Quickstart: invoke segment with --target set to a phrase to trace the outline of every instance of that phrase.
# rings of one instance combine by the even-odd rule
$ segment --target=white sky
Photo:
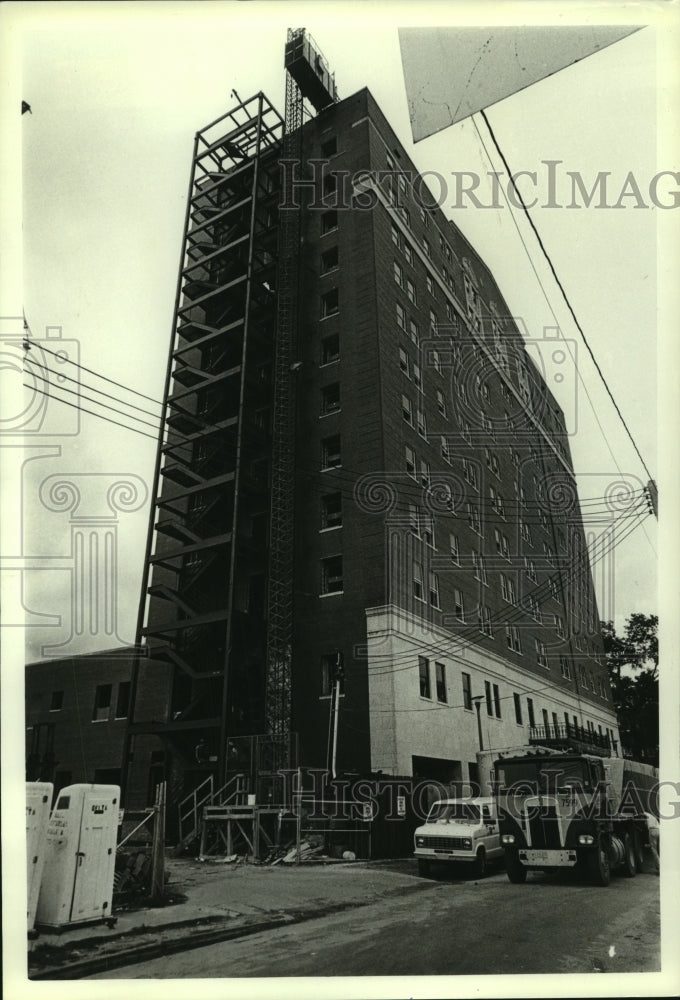
[[[62,326],[64,337],[78,341],[81,363],[159,400],[162,396],[194,132],[232,106],[232,87],[244,98],[261,89],[283,113],[285,27],[299,25],[286,6],[211,3],[207,5],[97,5],[27,5],[23,43],[23,95],[34,111],[23,117],[24,304],[33,335],[39,338],[47,326]],[[570,201],[567,170],[580,172],[588,189],[600,170],[611,171],[610,200],[615,201],[630,170],[648,201],[648,182],[657,171],[674,167],[657,156],[656,28],[648,28],[494,106],[487,112],[512,170],[537,170],[539,197],[546,195],[544,159],[559,159],[558,196]],[[534,208],[531,212],[593,349],[649,468],[656,476],[657,232],[659,209],[637,210],[630,198],[620,210]],[[334,72],[341,98],[368,86],[420,170],[487,172],[491,169],[469,119],[412,147],[397,33],[398,23],[423,23],[399,5],[358,20],[341,15],[342,6],[307,4],[304,22],[319,42]],[[583,383],[571,377],[555,392],[564,409],[577,415],[578,431],[570,443],[583,497],[601,497],[613,480],[631,481],[637,489],[647,478],[602,387],[524,219],[518,221],[566,338],[574,340]],[[36,500],[38,484],[57,471],[133,474],[151,484],[155,442],[85,415],[78,436],[58,439],[62,454],[33,461],[24,478],[24,554],[62,557],[70,548],[69,514],[46,511]],[[509,210],[445,209],[490,266],[512,311],[524,320],[533,338],[555,323],[519,239]],[[602,616],[614,615],[619,626],[631,611],[656,611],[656,525],[651,518],[616,549],[614,587],[609,584]],[[149,507],[140,510],[119,516],[121,566],[119,639],[133,641]],[[67,569],[26,573],[26,605],[33,611],[68,616],[70,579]],[[41,644],[65,642],[69,627],[29,629],[29,659],[37,658]],[[466,7],[434,6],[433,22],[462,18]],[[86,637],[68,650],[109,645],[100,634]],[[83,373],[83,380],[120,396],[118,390]],[[158,407],[132,396],[123,397],[158,413]]]

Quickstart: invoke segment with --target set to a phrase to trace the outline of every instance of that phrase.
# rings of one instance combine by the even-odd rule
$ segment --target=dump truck
[[[646,813],[658,815],[655,787],[659,774],[652,766],[620,758],[607,758],[571,749],[559,750],[531,746],[496,757],[493,766],[493,786],[498,805],[500,835],[508,878],[514,883],[524,883],[530,870],[574,869],[594,884],[607,887],[612,871],[617,869],[632,878],[642,866],[645,846],[649,841]]]

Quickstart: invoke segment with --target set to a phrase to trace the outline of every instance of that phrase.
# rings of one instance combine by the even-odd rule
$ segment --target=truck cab
[[[503,854],[500,838],[497,807],[494,799],[490,797],[440,799],[434,802],[429,811],[425,824],[414,831],[414,855],[417,859],[419,875],[427,877],[433,874],[433,862],[464,863],[470,866],[479,878],[486,874],[489,861],[501,858]]]

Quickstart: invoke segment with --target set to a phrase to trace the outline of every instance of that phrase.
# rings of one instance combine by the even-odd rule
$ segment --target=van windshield
[[[452,803],[440,802],[436,802],[431,808],[426,822],[454,822],[477,823],[480,821],[480,809],[479,805],[473,803],[459,802]]]

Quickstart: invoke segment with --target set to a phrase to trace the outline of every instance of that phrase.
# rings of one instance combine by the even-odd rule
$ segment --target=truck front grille
[[[553,849],[563,846],[560,842],[560,835],[556,810],[554,806],[543,806],[538,808],[534,807],[531,811],[529,819],[529,827],[532,847]]]
[[[465,848],[463,838],[457,837],[433,836],[424,836],[422,847],[434,849],[444,849],[459,850],[470,849],[470,847]]]

